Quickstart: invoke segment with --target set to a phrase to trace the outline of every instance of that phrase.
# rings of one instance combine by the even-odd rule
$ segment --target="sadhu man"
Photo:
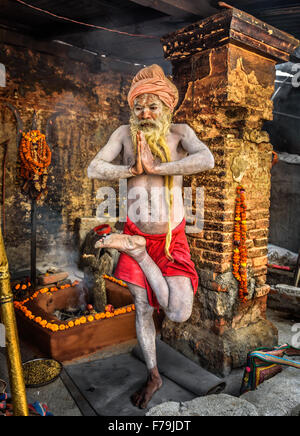
[[[137,191],[144,201],[139,214],[128,216],[122,234],[113,233],[98,241],[95,247],[106,247],[118,249],[121,253],[114,276],[126,282],[135,302],[136,310],[136,328],[138,340],[143,352],[148,371],[148,379],[141,389],[132,396],[133,403],[140,408],[145,408],[155,392],[163,385],[157,366],[155,338],[156,332],[153,320],[153,311],[155,307],[161,307],[168,318],[175,322],[184,322],[191,316],[193,302],[193,298],[198,286],[198,277],[191,256],[185,233],[185,215],[182,194],[175,202],[173,193],[175,188],[181,192],[183,176],[194,174],[214,168],[214,159],[210,151],[197,137],[193,130],[187,124],[171,124],[172,114],[178,102],[178,92],[176,87],[165,75],[162,69],[157,64],[143,69],[134,77],[128,96],[128,102],[131,109],[130,124],[119,127],[89,165],[88,170],[88,177],[104,180],[128,179],[128,212],[135,201]],[[120,154],[122,161],[122,165],[115,165],[111,163]]]

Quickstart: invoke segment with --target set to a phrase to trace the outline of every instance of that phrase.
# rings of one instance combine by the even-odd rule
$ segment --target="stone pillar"
[[[163,340],[211,371],[226,376],[233,368],[241,366],[245,363],[247,352],[261,346],[272,346],[278,343],[277,330],[266,318],[266,304],[269,288],[266,284],[268,238],[272,149],[267,132],[262,131],[264,120],[272,120],[272,97],[275,81],[275,64],[288,61],[290,55],[300,43],[295,38],[268,25],[247,14],[235,9],[230,9],[161,38],[165,55],[173,64],[173,79],[179,90],[180,102],[175,115],[175,123],[188,123],[212,152],[215,158],[215,168],[202,174],[184,177],[185,186],[204,186],[204,228],[200,233],[188,235],[191,251],[200,279],[192,316],[186,323],[180,324],[165,321],[162,332]],[[248,299],[243,304],[238,298],[238,283],[232,273],[233,239],[235,212],[236,189],[239,184],[246,189],[247,221],[247,253]]]

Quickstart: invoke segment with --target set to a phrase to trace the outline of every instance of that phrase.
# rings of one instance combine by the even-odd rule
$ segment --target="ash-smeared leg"
[[[155,393],[161,388],[162,384],[162,380],[158,371],[157,366],[149,371],[149,375],[146,384],[142,388],[142,389],[132,395],[131,400],[135,406],[142,409],[146,408],[149,402],[152,398]]]
[[[156,332],[153,317],[153,308],[149,304],[146,289],[127,282],[128,287],[134,298],[136,309],[136,329],[138,341],[142,350],[145,361],[148,371],[148,377],[146,382],[141,389],[132,395],[131,399],[134,405],[141,408],[146,408],[153,395],[162,387],[162,380],[157,368],[156,345]],[[168,306],[164,309],[168,318],[175,322],[185,322],[191,315],[192,310],[194,293],[189,277],[175,276],[173,277],[165,277],[169,293],[168,302]],[[157,284],[152,282],[153,290],[159,297],[158,287],[154,287],[153,284]]]
[[[165,309],[167,309],[169,300],[169,290],[168,285],[160,269],[146,251],[146,241],[144,237],[136,235],[130,235],[113,233],[101,239],[95,244],[95,248],[114,248],[127,254],[137,261],[149,282],[155,294],[160,305]]]
[[[193,289],[189,278],[180,276],[176,277],[165,277],[158,266],[148,254],[146,248],[146,241],[144,237],[136,235],[130,235],[113,233],[98,241],[95,245],[96,248],[114,248],[129,255],[137,261],[148,281],[150,286],[155,294],[159,304],[164,310],[169,319],[176,322],[183,322],[190,317],[193,303]]]
[[[145,361],[147,367],[148,375],[146,383],[144,383],[141,389],[134,393],[131,397],[132,403],[137,407],[142,408],[146,408],[153,395],[162,387],[162,380],[157,369],[156,346],[156,331],[153,319],[153,308],[149,304],[146,289],[128,282],[127,283],[128,287],[132,295],[133,295],[136,309],[136,329],[138,341],[142,351]]]

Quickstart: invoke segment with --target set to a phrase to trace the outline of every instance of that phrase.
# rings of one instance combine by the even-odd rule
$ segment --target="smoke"
[[[76,280],[82,279],[84,274],[78,267],[79,251],[72,248],[66,248],[58,245],[51,247],[46,257],[44,249],[37,249],[37,268],[41,273],[45,273],[49,269],[53,268],[59,270],[63,270],[69,273],[69,279],[73,281]]]

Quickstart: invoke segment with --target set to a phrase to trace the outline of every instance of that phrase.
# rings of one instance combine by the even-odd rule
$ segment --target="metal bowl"
[[[38,388],[49,384],[53,382],[60,376],[62,369],[63,368],[61,363],[53,359],[47,358],[40,358],[36,359],[30,360],[27,361],[22,364],[24,377],[25,385],[28,388]],[[39,365],[42,365],[44,373],[47,368],[47,365],[45,365],[45,362],[49,362],[49,371],[51,367],[51,365],[55,364],[56,368],[54,369],[53,374],[48,376],[47,380],[39,382],[33,383],[26,381],[26,369],[29,365],[30,364],[32,368],[36,367],[37,372],[39,368]]]

